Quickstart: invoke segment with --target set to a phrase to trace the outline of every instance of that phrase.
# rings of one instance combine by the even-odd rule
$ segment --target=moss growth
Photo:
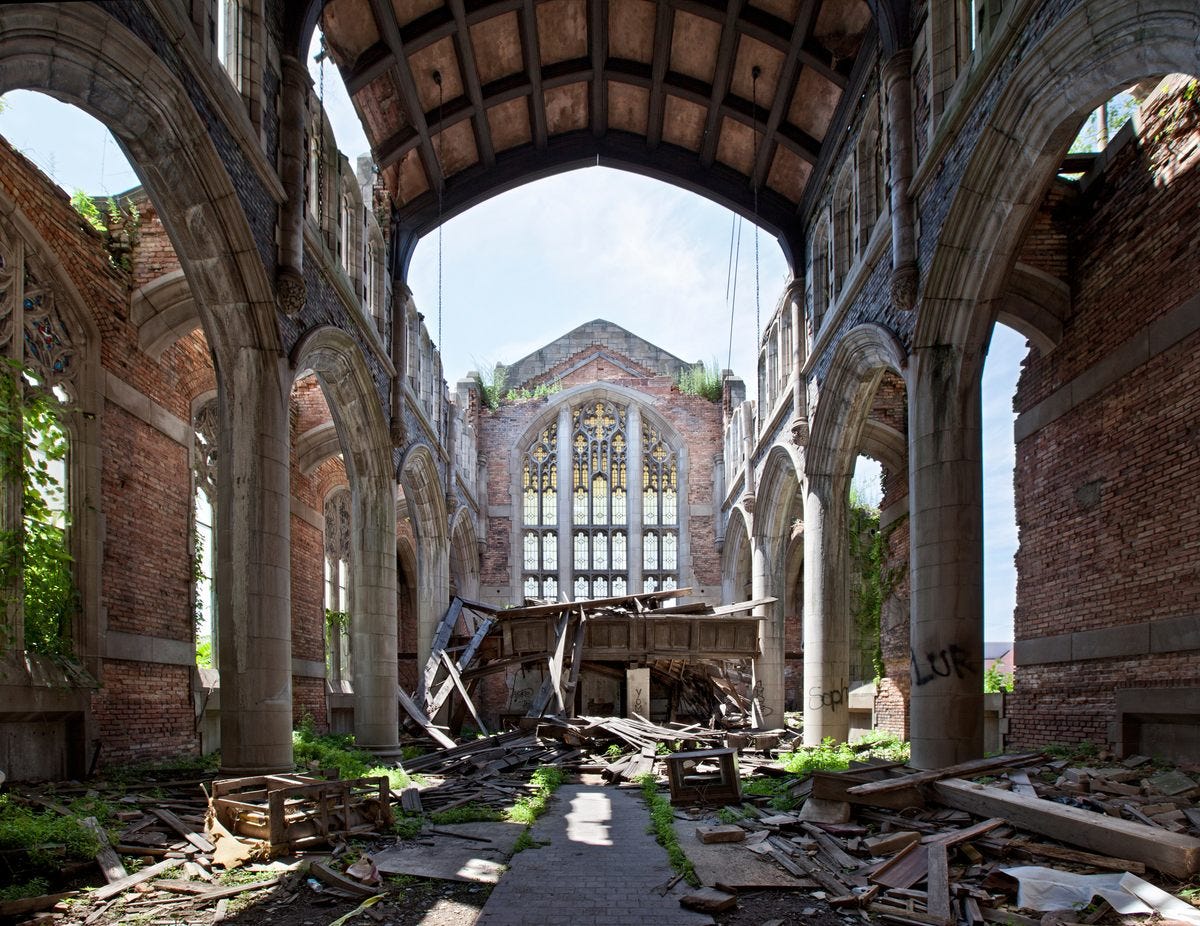
[[[657,841],[667,852],[672,868],[682,876],[691,886],[698,887],[700,882],[693,865],[681,848],[674,827],[674,812],[668,799],[658,792],[657,778],[650,774],[639,777],[643,796],[649,808],[651,821],[648,831],[656,836]]]

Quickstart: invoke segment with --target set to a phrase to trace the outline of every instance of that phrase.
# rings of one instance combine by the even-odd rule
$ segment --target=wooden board
[[[947,778],[978,774],[996,769],[1027,764],[1043,757],[1041,753],[1016,754],[973,760],[945,768],[918,772],[896,778],[856,786],[847,792],[852,795],[863,796],[882,794],[898,790],[907,787],[930,783]]]
[[[143,869],[124,878],[106,885],[98,889],[91,894],[92,899],[102,901],[114,896],[135,885],[151,879],[183,864],[184,859],[169,859]]]
[[[863,796],[856,793],[857,786],[878,781],[891,781],[880,777],[880,773],[860,771],[856,772],[835,772],[815,771],[812,775],[812,796],[820,799],[901,810],[911,807],[925,807],[924,797],[915,786],[907,785],[886,792]]]
[[[780,889],[811,889],[817,886],[815,882],[805,877],[796,877],[738,844],[704,844],[696,834],[694,828],[681,825],[676,828],[679,845],[694,866],[697,875],[703,884],[711,886],[721,885],[734,890]]]
[[[932,787],[941,803],[973,813],[1001,815],[1015,827],[1027,830],[1101,854],[1132,858],[1173,877],[1185,880],[1200,871],[1200,839],[1082,809],[955,779],[936,782]]]
[[[97,840],[99,847],[96,856],[96,860],[109,884],[128,877],[128,873],[111,844],[106,831],[100,826],[96,817],[92,816],[80,820],[78,824],[93,834]]]

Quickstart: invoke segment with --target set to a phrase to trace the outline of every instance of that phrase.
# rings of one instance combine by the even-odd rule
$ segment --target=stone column
[[[643,548],[644,520],[643,465],[642,456],[643,450],[642,421],[640,409],[631,405],[628,409],[626,434],[627,440],[626,468],[627,474],[627,516],[628,520],[627,543],[627,561],[630,594],[639,594],[643,591],[644,573],[644,553]]]
[[[217,569],[222,772],[233,776],[290,770],[292,766],[292,704],[290,578],[290,513],[288,399],[290,380],[283,360],[263,350],[243,347],[219,373],[220,426],[218,448]]]
[[[761,605],[754,609],[754,614],[763,616],[759,623],[759,641],[761,654],[755,662],[755,688],[759,698],[764,723],[766,727],[782,726],[785,706],[784,665],[785,644],[782,620],[783,609],[780,602],[767,605]],[[752,573],[752,598],[757,599],[776,595],[775,584],[778,569],[773,568],[780,558],[779,545],[775,538],[760,538],[754,530],[751,539]]]
[[[913,172],[913,130],[911,96],[911,49],[902,49],[892,56],[884,67],[883,76],[887,105],[888,136],[890,153],[893,267],[891,285],[892,302],[898,309],[909,310],[915,305],[917,285],[917,267],[915,257],[915,233],[913,211],[909,188]]]
[[[397,639],[396,512],[395,485],[389,478],[359,478],[352,492],[351,557],[355,605],[351,620],[353,654],[354,722],[357,747],[389,758],[401,754],[398,742],[399,716],[396,693],[398,685]]]
[[[983,579],[981,434],[980,385],[974,363],[964,375],[961,350],[939,345],[914,349],[910,361],[909,400],[909,451],[911,592],[910,659],[912,686],[910,702],[912,765],[927,769],[956,764],[983,755]]]
[[[280,178],[287,197],[279,208],[279,265],[276,276],[279,304],[288,316],[296,316],[304,308],[306,293],[303,273],[304,253],[305,172],[306,162],[305,130],[307,122],[306,96],[311,85],[311,79],[303,62],[290,55],[281,55],[282,83],[280,105]]]
[[[843,743],[849,736],[848,695],[849,651],[849,627],[847,611],[847,478],[807,473],[805,479],[804,530],[803,695],[804,703],[804,744],[816,746],[827,736]]]

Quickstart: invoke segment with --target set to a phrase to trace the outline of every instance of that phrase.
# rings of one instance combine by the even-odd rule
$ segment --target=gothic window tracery
[[[642,419],[642,435],[630,446],[631,408],[610,400],[593,399],[572,408],[560,421],[570,421],[570,431],[561,434],[557,422],[542,428],[524,454],[521,462],[520,543],[522,590],[525,597],[558,600],[560,591],[560,567],[570,600],[622,596],[647,590],[678,588],[679,581],[680,505],[678,494],[679,472],[678,452],[660,430]],[[560,461],[569,461],[569,482],[559,485]]]
[[[594,401],[577,408],[573,413],[572,462],[572,541],[575,598],[618,596],[628,593],[627,570],[628,514],[626,409],[612,402]]]
[[[558,584],[557,514],[558,496],[557,423],[551,423],[537,437],[525,456],[522,467],[523,593],[525,597],[557,600],[559,591]]]
[[[679,541],[678,456],[654,426],[645,425],[643,435],[643,591],[673,590],[678,587]]]

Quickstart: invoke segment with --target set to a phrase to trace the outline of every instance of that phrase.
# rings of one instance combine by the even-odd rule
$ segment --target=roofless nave
[[[1104,0],[754,0],[559,0],[485,3],[364,0],[278,4],[244,0],[102,4],[9,4],[0,9],[0,90],[37,89],[85,109],[113,131],[145,185],[100,234],[82,225],[57,189],[11,149],[0,151],[4,351],[31,369],[25,392],[64,394],[70,602],[46,623],[38,587],[9,570],[1,761],[14,777],[75,774],[100,764],[216,747],[228,772],[291,768],[291,727],[306,713],[386,756],[398,749],[398,686],[412,691],[452,592],[490,604],[687,587],[710,604],[761,599],[756,676],[764,712],[802,709],[807,741],[850,732],[840,691],[870,677],[851,661],[846,486],[860,452],[883,463],[890,563],[901,571],[883,614],[875,722],[911,738],[916,765],[950,765],[983,750],[980,370],[994,323],[1011,323],[1032,342],[1017,395],[1018,687],[1007,703],[1010,744],[1086,738],[1128,749],[1194,756],[1200,597],[1193,501],[1200,490],[1196,263],[1198,11],[1182,4]],[[661,177],[725,204],[778,236],[794,274],[761,334],[755,403],[729,378],[720,404],[676,390],[677,357],[607,322],[545,334],[546,349],[516,364],[511,384],[552,394],[488,409],[471,383],[451,389],[404,279],[414,244],[443,219],[536,176],[597,162]],[[370,138],[377,175],[337,156],[303,59],[318,20]],[[1140,113],[1097,151],[1067,153],[1088,113],[1133,87]],[[195,664],[196,614],[211,593],[216,632],[212,669]],[[519,685],[516,664],[482,701],[495,719]],[[6,530],[30,512],[9,466]],[[213,572],[197,571],[197,539],[210,537]]]

